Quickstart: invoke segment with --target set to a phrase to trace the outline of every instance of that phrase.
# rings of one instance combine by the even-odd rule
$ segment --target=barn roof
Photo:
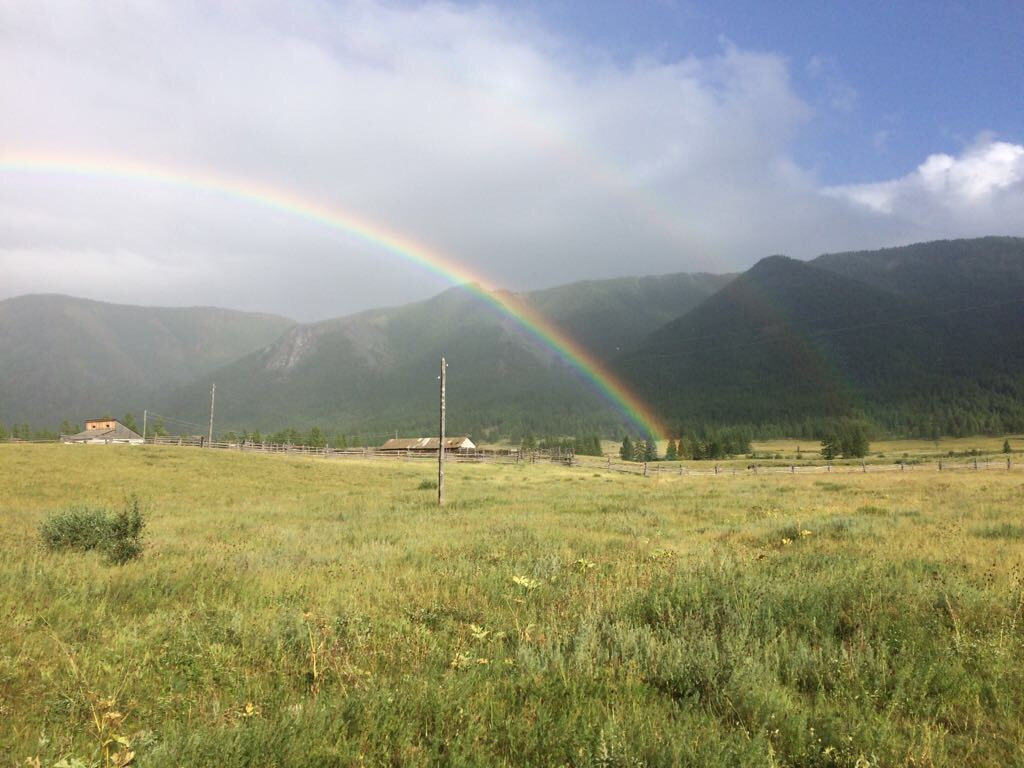
[[[74,435],[63,435],[62,440],[69,442],[73,442],[95,440],[142,440],[142,436],[125,426],[119,422],[115,421],[115,428],[104,430],[93,429],[83,431]]]
[[[439,448],[439,437],[422,437],[420,438],[394,438],[386,441],[378,450],[412,450],[435,451]],[[455,450],[461,447],[468,441],[470,446],[476,447],[468,436],[446,437],[445,448]]]

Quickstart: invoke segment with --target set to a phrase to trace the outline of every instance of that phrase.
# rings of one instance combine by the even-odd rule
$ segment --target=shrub
[[[425,479],[420,482],[418,489],[423,490],[437,489],[438,487],[437,481],[429,479]]]
[[[40,525],[40,537],[45,548],[50,551],[72,550],[77,551],[98,551],[104,553],[111,564],[123,564],[142,555],[142,533],[145,523],[138,499],[132,496],[120,512],[110,513],[102,509],[74,506],[51,516]]]

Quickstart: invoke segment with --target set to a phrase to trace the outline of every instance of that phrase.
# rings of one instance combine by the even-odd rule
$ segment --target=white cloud
[[[716,56],[640,59],[626,66],[511,13],[483,6],[268,0],[246,5],[139,0],[128,3],[8,3],[0,6],[0,153],[121,158],[260,182],[363,217],[441,252],[497,284],[516,289],[619,274],[738,269],[773,251],[808,257],[825,250],[886,244],[918,235],[917,221],[884,212],[901,206],[885,184],[821,191],[815,177],[792,161],[792,147],[814,112],[794,91],[784,57],[724,46]],[[355,238],[210,192],[108,178],[0,173],[0,296],[45,289],[141,303],[211,303],[318,317],[425,296],[446,285],[444,279]],[[934,169],[934,178],[954,178],[959,171]],[[992,204],[1004,194],[992,186]]]
[[[844,199],[891,219],[904,221],[907,227],[932,231],[941,236],[965,236],[987,234],[1020,233],[1024,222],[1024,146],[995,140],[985,134],[959,155],[933,154],[911,173],[901,178],[875,183],[833,187],[826,192],[839,199]]]

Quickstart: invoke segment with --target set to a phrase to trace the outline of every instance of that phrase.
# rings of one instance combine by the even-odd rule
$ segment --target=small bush
[[[45,548],[50,551],[98,551],[104,553],[111,564],[122,564],[142,556],[142,533],[145,523],[137,497],[132,497],[121,511],[113,514],[101,509],[78,506],[72,507],[51,516],[40,525],[40,537]]]
[[[437,489],[438,487],[437,481],[428,479],[423,479],[420,483],[418,487],[419,490]]]

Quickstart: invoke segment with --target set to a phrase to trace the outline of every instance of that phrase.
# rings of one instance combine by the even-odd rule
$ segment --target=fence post
[[[977,470],[978,468],[978,463],[977,459],[974,459],[973,465],[974,463],[974,469]]]
[[[717,476],[719,473],[719,465],[716,464],[715,467],[715,475]]]
[[[683,466],[680,462],[679,467],[679,475],[682,476],[683,474]]]
[[[943,464],[941,460],[939,460],[938,463],[938,471],[942,472]]]
[[[828,463],[827,464],[827,472],[830,473],[832,468],[832,466],[830,462]]]
[[[643,475],[644,477],[648,477],[648,465],[646,461],[643,464]]]
[[[791,474],[795,473],[795,465],[791,465]]]
[[[867,472],[866,462],[862,461],[862,466],[864,474],[865,473]]]

